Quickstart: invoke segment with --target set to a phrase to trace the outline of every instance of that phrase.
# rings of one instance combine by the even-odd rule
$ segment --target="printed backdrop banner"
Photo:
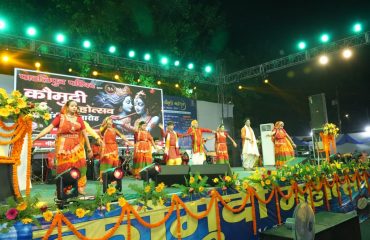
[[[186,133],[186,132],[190,126],[192,120],[197,119],[197,114],[196,101],[191,99],[181,97],[169,96],[165,95],[163,103],[164,115],[164,121],[166,125],[170,121],[174,122],[175,126],[175,131],[179,133]],[[191,141],[190,137],[186,137],[179,140],[179,147],[186,149],[191,149]]]
[[[129,138],[133,138],[134,129],[140,121],[145,121],[148,125],[148,130],[152,133],[153,137],[160,137],[160,131],[157,125],[163,121],[162,104],[163,95],[161,89],[143,87],[114,82],[49,73],[22,69],[15,69],[15,89],[19,90],[31,101],[35,103],[43,102],[47,102],[52,114],[52,119],[59,113],[61,108],[68,100],[72,100],[76,101],[79,107],[79,113],[86,122],[94,129],[98,129],[105,117],[113,116],[115,126],[124,134]],[[49,146],[53,146],[54,136],[50,135],[45,138],[51,140],[38,144]],[[37,133],[46,126],[34,123],[34,132]]]

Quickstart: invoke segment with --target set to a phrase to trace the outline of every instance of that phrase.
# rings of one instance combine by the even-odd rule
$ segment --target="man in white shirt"
[[[253,170],[254,165],[259,156],[259,153],[256,139],[254,133],[254,132],[250,125],[250,120],[248,117],[245,122],[245,126],[241,129],[242,147],[242,160],[243,166],[245,170]]]

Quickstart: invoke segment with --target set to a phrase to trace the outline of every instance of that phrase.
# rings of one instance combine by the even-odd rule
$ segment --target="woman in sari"
[[[100,180],[102,176],[102,173],[111,168],[120,166],[119,165],[119,160],[118,145],[116,140],[116,136],[118,136],[125,142],[129,145],[132,146],[132,145],[123,134],[118,131],[113,125],[113,121],[110,117],[106,117],[108,118],[105,118],[100,129],[100,132],[103,138],[103,143],[101,152],[100,167]]]
[[[80,172],[81,176],[78,182],[78,190],[80,194],[85,194],[84,190],[86,185],[86,164],[85,143],[87,148],[88,157],[92,159],[93,155],[86,129],[85,124],[82,118],[77,112],[78,107],[76,102],[72,100],[68,100],[62,108],[61,112],[56,117],[49,126],[42,130],[36,137],[34,141],[42,137],[48,133],[54,128],[57,128],[57,134],[55,144],[55,150],[57,162],[57,175],[73,167],[78,168]]]
[[[294,159],[294,149],[296,146],[290,137],[286,132],[283,127],[284,127],[284,123],[281,121],[275,122],[275,126],[272,132],[272,141],[274,142],[275,150],[275,163],[277,167],[280,167],[284,165],[289,161],[293,159]]]
[[[146,130],[147,128],[147,124],[145,121],[141,121],[138,125],[138,129],[135,133],[134,135],[135,143],[134,149],[133,166],[133,173],[136,178],[139,178],[139,173],[141,169],[152,163],[152,146],[156,149],[158,148],[157,147],[154,142],[153,138],[150,133]]]
[[[227,146],[227,137],[232,142],[234,147],[236,148],[237,146],[236,142],[225,132],[225,128],[223,124],[221,124],[218,128],[215,134],[215,143],[216,159],[216,163],[219,164],[229,164],[229,158]]]

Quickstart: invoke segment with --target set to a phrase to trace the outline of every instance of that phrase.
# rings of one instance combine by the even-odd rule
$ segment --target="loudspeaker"
[[[187,165],[178,165],[170,166],[165,165],[161,166],[161,171],[156,177],[156,184],[163,182],[166,186],[170,186],[174,184],[180,184],[185,185],[185,177],[188,178],[189,171],[190,167]]]
[[[225,173],[230,176],[232,173],[229,164],[215,164],[211,165],[193,165],[190,167],[190,171],[192,174],[196,174],[198,173],[202,176],[207,176],[208,178],[207,183],[210,185],[215,185],[215,184],[212,180],[215,178],[223,177],[225,174]]]
[[[328,122],[327,111],[326,104],[325,95],[326,94],[322,93],[321,94],[313,95],[308,97],[309,105],[311,120],[311,128],[322,128],[323,125]]]
[[[14,197],[15,195],[13,187],[12,178],[12,165],[10,164],[0,164],[0,168],[1,184],[2,185],[0,189],[0,202],[4,202],[7,198],[12,196]]]

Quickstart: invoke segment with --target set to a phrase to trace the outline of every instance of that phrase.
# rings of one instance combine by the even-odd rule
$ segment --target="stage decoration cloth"
[[[200,197],[191,201],[186,198],[181,198],[177,195],[172,195],[170,203],[156,207],[148,203],[148,208],[132,205],[120,197],[117,208],[105,212],[97,211],[91,216],[86,215],[87,210],[80,208],[73,214],[57,211],[52,217],[46,213],[41,220],[41,229],[29,224],[18,222],[11,233],[1,235],[2,238],[8,238],[15,235],[18,239],[58,239],[75,236],[80,239],[90,239],[94,238],[107,239],[114,237],[128,239],[206,239],[257,239],[260,231],[283,223],[285,219],[292,216],[294,207],[302,201],[308,202],[314,211],[348,212],[356,209],[358,199],[368,196],[370,188],[369,183],[369,175],[368,168],[363,170],[357,170],[352,173],[346,172],[342,175],[335,174],[330,178],[325,176],[318,182],[310,181],[306,183],[301,183],[294,181],[285,185],[273,185],[269,188],[247,185],[243,186],[243,190],[239,192],[235,191],[223,196],[215,189],[211,189],[206,197]]]
[[[50,119],[50,115],[47,104],[44,102],[36,104],[31,102],[27,102],[27,98],[18,91],[17,90],[13,91],[9,94],[2,88],[0,88],[0,164],[12,164],[12,180],[14,193],[17,198],[22,197],[20,190],[26,190],[26,195],[29,197],[31,185],[30,181],[31,169],[32,127],[33,120],[35,121],[40,120],[46,123]]]

